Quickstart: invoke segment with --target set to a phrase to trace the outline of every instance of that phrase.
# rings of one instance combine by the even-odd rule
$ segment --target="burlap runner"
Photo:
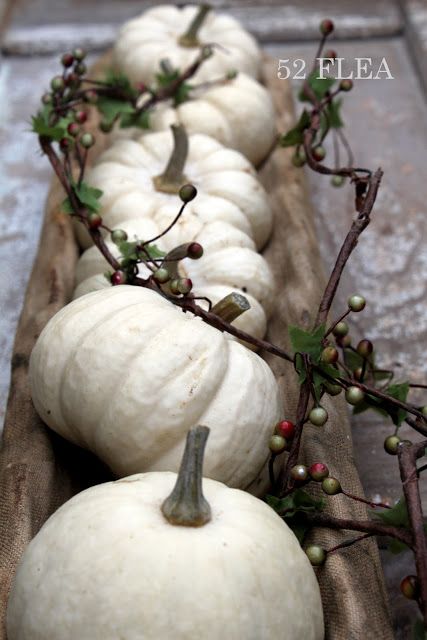
[[[0,459],[0,640],[7,640],[4,625],[7,597],[16,565],[25,547],[51,513],[61,504],[81,489],[109,478],[109,474],[93,456],[74,447],[48,431],[35,413],[30,397],[27,372],[29,355],[39,333],[50,317],[69,301],[72,293],[77,252],[69,219],[58,212],[63,196],[55,181],[49,196],[38,255],[31,276],[16,336],[12,366],[12,379]],[[277,307],[269,328],[270,340],[287,347],[287,327],[289,323],[308,326],[319,299],[324,278],[302,172],[291,165],[289,151],[277,150],[261,170],[261,177],[272,198],[276,217],[274,234],[265,254],[274,271],[278,286]],[[328,640],[389,640],[393,638],[387,608],[387,601],[376,544],[370,540],[332,556],[318,573],[322,594]],[[323,429],[307,427],[301,462],[325,461],[349,492],[362,495],[361,485],[354,465],[347,411],[342,399],[336,399],[327,406],[331,419]],[[281,131],[289,128],[293,117],[292,97],[288,83],[276,79],[274,62],[267,60],[265,64],[265,82],[274,96]],[[295,377],[289,365],[276,358],[267,357],[284,391],[288,415],[293,416],[298,392]],[[338,496],[329,500],[331,513],[337,516],[368,517],[363,506]],[[328,548],[344,537],[342,533],[323,530],[313,533],[314,537]],[[102,68],[109,59],[105,57],[97,67]]]

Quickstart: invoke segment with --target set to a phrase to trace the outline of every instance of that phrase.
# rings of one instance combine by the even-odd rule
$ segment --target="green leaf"
[[[136,241],[132,242],[124,241],[119,244],[119,250],[123,259],[122,262],[122,266],[126,266],[131,262],[135,262],[138,260],[138,256],[136,248],[139,243]]]
[[[397,555],[404,551],[408,550],[409,548],[407,545],[399,540],[393,539],[391,539],[387,546],[388,551],[394,555]]]
[[[139,112],[135,109],[132,113],[122,113],[120,119],[120,128],[137,127],[143,129],[150,129],[150,111],[145,111]]]
[[[402,402],[406,402],[410,387],[408,382],[403,382],[390,385],[386,388],[385,393],[390,396]],[[405,419],[408,413],[403,409],[392,407],[389,404],[388,412],[393,421],[394,424],[399,427]]]
[[[105,75],[104,82],[112,87],[121,89],[122,93],[126,94],[131,99],[137,96],[137,90],[133,88],[130,81],[127,76],[123,73],[112,69],[107,70]]]
[[[132,104],[123,100],[101,96],[100,96],[96,104],[97,108],[101,113],[106,124],[111,125],[123,114],[132,114],[135,110]]]
[[[332,87],[335,84],[336,80],[335,78],[318,78],[317,75],[318,71],[317,69],[311,73],[307,81],[313,92],[318,100],[321,100]],[[305,102],[311,102],[311,100],[304,92],[304,86],[300,92],[298,97],[300,101]]]
[[[146,252],[147,250],[150,257],[150,258],[155,259],[160,259],[165,257],[166,253],[159,249],[157,245],[154,244],[150,244],[145,246]]]
[[[65,133],[63,127],[55,125],[56,126],[50,126],[46,123],[44,118],[40,114],[32,117],[32,131],[40,136],[48,137],[55,141],[59,141],[63,138]]]
[[[66,214],[73,214],[74,212],[74,210],[71,204],[71,202],[69,198],[67,196],[62,203],[61,206],[61,211]]]
[[[280,145],[283,147],[287,147],[297,145],[303,143],[303,133],[305,129],[309,126],[310,122],[310,117],[307,111],[304,109],[296,126],[285,134],[282,135],[280,139]]]
[[[413,640],[427,640],[427,632],[424,625],[423,620],[419,619],[415,622],[413,629]]]
[[[309,355],[314,363],[318,363],[323,349],[322,342],[325,335],[325,325],[323,324],[312,332],[308,332],[296,326],[290,326],[288,331],[292,347],[295,353],[304,353]]]
[[[166,65],[161,66],[162,70],[155,76],[157,83],[160,87],[166,88],[171,84],[178,79],[179,75],[179,69],[167,69]]]
[[[102,190],[90,186],[86,183],[82,182],[79,187],[76,183],[73,183],[74,191],[77,197],[81,204],[91,211],[96,212],[100,211],[101,205],[99,200],[103,193]]]
[[[381,511],[374,510],[372,513],[375,517],[381,520],[385,524],[397,527],[409,527],[409,520],[407,508],[405,498],[403,497],[390,509],[385,509]]]
[[[295,489],[293,492],[284,498],[278,498],[268,494],[265,499],[267,503],[280,515],[286,519],[294,516],[297,512],[310,513],[317,511],[321,511],[324,507],[324,499],[315,499],[302,489]]]
[[[183,82],[178,88],[174,96],[174,106],[176,107],[190,99],[190,95],[192,88],[190,84]]]

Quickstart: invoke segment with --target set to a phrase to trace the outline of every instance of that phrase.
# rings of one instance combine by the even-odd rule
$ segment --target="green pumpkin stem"
[[[165,170],[162,174],[153,178],[154,187],[158,191],[174,194],[178,193],[180,189],[187,181],[183,172],[188,153],[188,137],[185,129],[183,125],[171,125],[174,140],[174,144],[172,152]]]
[[[232,292],[219,301],[217,304],[212,307],[211,312],[221,317],[226,322],[230,323],[250,308],[250,304],[246,297],[236,292]]]
[[[179,44],[184,47],[196,47],[200,46],[200,42],[198,38],[198,32],[211,8],[210,4],[204,3],[200,5],[198,10],[194,18],[187,29],[185,33],[181,35],[178,41]]]
[[[202,487],[203,464],[204,452],[210,429],[205,426],[197,426],[188,432],[185,449],[175,486],[171,494],[163,503],[161,507],[162,513],[170,524],[179,526],[198,527],[202,526],[211,520],[211,512],[210,505],[203,496]]]

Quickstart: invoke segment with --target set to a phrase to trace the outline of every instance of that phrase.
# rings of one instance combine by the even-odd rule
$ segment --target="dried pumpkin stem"
[[[188,137],[185,129],[183,125],[171,125],[174,140],[174,144],[172,152],[165,170],[162,174],[153,178],[153,182],[156,190],[159,191],[174,194],[178,193],[181,186],[187,182],[183,171],[188,155]]]
[[[161,509],[163,514],[170,524],[180,526],[197,527],[202,526],[211,520],[211,510],[209,504],[203,495],[202,488],[203,462],[205,446],[210,430],[205,426],[197,426],[189,431],[183,456],[176,484],[170,496],[163,502]]]
[[[230,323],[246,311],[250,309],[250,304],[246,297],[236,292],[232,292],[219,301],[217,304],[212,307],[211,312],[212,313],[220,317],[226,322]]]
[[[198,32],[211,8],[209,4],[205,3],[200,5],[198,10],[194,18],[190,24],[186,32],[180,36],[178,42],[180,46],[187,47],[196,47],[200,46],[200,42],[198,38]]]

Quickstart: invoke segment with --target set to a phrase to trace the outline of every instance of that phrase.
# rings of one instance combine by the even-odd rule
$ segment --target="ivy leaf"
[[[71,204],[71,202],[69,198],[67,196],[63,202],[62,201],[61,207],[61,211],[66,214],[68,214],[70,215],[74,213],[74,210]]]
[[[159,249],[157,245],[153,244],[150,244],[145,246],[145,248],[149,255],[151,259],[158,259],[166,257],[166,253]]]
[[[74,191],[77,197],[81,204],[91,211],[95,212],[99,211],[101,207],[101,203],[98,201],[103,194],[102,190],[89,186],[87,183],[83,182],[79,185],[73,184]]]
[[[96,104],[98,109],[102,113],[105,124],[111,125],[123,114],[132,114],[135,110],[133,106],[128,102],[119,99],[100,96]]]
[[[132,113],[126,113],[122,112],[120,119],[120,128],[137,127],[143,129],[150,129],[150,111],[145,111],[139,112],[134,109]]]
[[[137,93],[136,89],[133,88],[130,81],[126,75],[113,69],[107,70],[105,75],[104,82],[108,85],[115,88],[120,88],[123,94],[126,94],[129,99],[132,99],[136,97]]]
[[[323,324],[312,332],[308,332],[296,326],[290,326],[288,330],[289,335],[292,347],[295,353],[305,353],[309,355],[314,363],[318,363],[323,349],[322,342],[325,335],[325,325]]]
[[[373,515],[384,523],[388,525],[399,527],[409,527],[409,520],[406,502],[404,496],[390,509],[386,509],[381,511],[373,510]]]
[[[297,145],[303,143],[303,133],[305,129],[309,126],[310,122],[310,117],[307,111],[304,109],[296,126],[285,134],[282,135],[280,139],[280,145],[283,147],[287,147]]]
[[[36,116],[32,116],[32,131],[40,136],[48,137],[55,141],[61,140],[64,136],[64,131],[63,127],[57,125],[53,126],[48,125],[44,118],[40,113]]]
[[[410,387],[408,382],[403,382],[390,385],[386,388],[385,393],[390,396],[402,402],[406,402]],[[389,406],[388,412],[394,424],[399,427],[405,419],[408,413],[403,409],[393,407]]]
[[[310,513],[323,510],[324,504],[324,499],[315,499],[302,489],[297,489],[284,498],[278,498],[268,494],[265,499],[267,503],[280,515],[285,518],[293,517],[297,512]]]
[[[335,84],[336,80],[335,78],[327,78],[329,77],[321,78],[317,77],[318,69],[312,72],[307,80],[308,84],[312,90],[318,100],[321,100],[332,87]],[[304,86],[300,92],[298,97],[301,102],[311,102],[311,99],[304,93]]]

